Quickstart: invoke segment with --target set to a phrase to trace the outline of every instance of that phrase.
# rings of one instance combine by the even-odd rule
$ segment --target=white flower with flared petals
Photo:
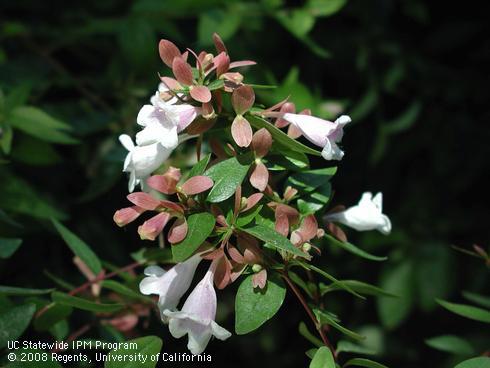
[[[160,143],[156,143],[140,146],[135,146],[131,138],[127,135],[123,134],[119,138],[122,145],[129,151],[124,162],[123,171],[130,173],[130,177],[128,185],[128,189],[131,193],[137,184],[143,184],[147,177],[158,168],[166,161],[178,143],[177,139],[174,145],[164,146]]]
[[[193,279],[197,267],[202,259],[200,254],[196,254],[184,262],[179,263],[167,271],[157,266],[153,266],[147,267],[144,271],[146,277],[140,283],[139,288],[141,293],[145,295],[159,295],[158,305],[161,312],[165,310],[174,310],[177,306],[181,298],[187,291]]]
[[[331,222],[338,222],[355,229],[359,231],[377,230],[386,235],[391,232],[391,222],[387,215],[382,213],[382,192],[378,193],[373,197],[371,192],[364,192],[358,204],[343,211],[325,216],[324,220]]]
[[[200,354],[204,351],[212,336],[224,340],[230,337],[231,333],[219,325],[214,321],[216,313],[217,303],[216,293],[213,284],[214,271],[213,265],[188,297],[181,311],[174,312],[166,309],[163,314],[169,318],[169,328],[170,332],[176,339],[188,334],[188,349],[195,355]]]
[[[301,114],[286,113],[281,117],[296,127],[301,131],[302,135],[314,144],[322,148],[322,157],[327,160],[341,160],[345,153],[336,145],[342,140],[344,126],[351,121],[350,117],[346,115],[341,116],[333,122],[309,115]]]

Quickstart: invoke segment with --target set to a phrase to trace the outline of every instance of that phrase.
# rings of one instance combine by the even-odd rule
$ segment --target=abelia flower
[[[372,192],[364,192],[358,204],[343,211],[326,215],[324,219],[330,222],[338,222],[359,231],[376,230],[386,235],[391,232],[391,222],[387,215],[382,213],[382,193],[380,192],[373,197]]]
[[[350,117],[346,115],[341,116],[333,122],[316,117],[304,114],[285,113],[282,118],[292,124],[301,131],[302,135],[311,142],[316,145],[323,148],[322,153],[322,157],[327,160],[341,160],[344,155],[344,153],[337,145],[341,140],[343,136],[343,129],[345,125],[351,121]]]
[[[217,305],[217,299],[215,290],[213,284],[214,272],[215,272],[213,263],[204,277],[194,289],[185,302],[181,311],[164,310],[163,315],[169,319],[169,332],[176,338],[180,338],[187,334],[188,336],[188,348],[192,354],[196,355],[200,354],[204,351],[212,336],[224,340],[230,337],[231,333],[216,323],[215,320]]]
[[[177,141],[173,147],[173,145],[165,146],[158,142],[141,146],[136,146],[128,135],[124,134],[119,136],[119,139],[122,145],[129,151],[124,162],[123,172],[130,172],[130,177],[128,186],[129,193],[133,191],[136,185],[141,183],[145,183],[146,178],[154,171],[160,167],[168,158],[177,145]]]
[[[167,271],[157,266],[153,266],[147,267],[144,271],[146,277],[140,283],[139,288],[141,293],[145,295],[159,295],[158,306],[162,316],[165,310],[175,310],[181,298],[187,291],[193,279],[197,267],[202,259],[200,254],[196,254],[185,261],[177,264]]]

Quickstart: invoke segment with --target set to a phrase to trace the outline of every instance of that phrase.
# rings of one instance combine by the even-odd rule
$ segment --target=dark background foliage
[[[335,190],[334,204],[354,204],[365,190],[384,192],[385,211],[393,221],[394,231],[388,238],[375,233],[349,234],[355,244],[373,253],[390,256],[385,263],[369,262],[340,251],[326,250],[320,263],[338,277],[363,280],[383,286],[403,296],[398,299],[353,300],[350,295],[333,294],[325,300],[347,325],[367,335],[366,344],[379,351],[376,359],[394,367],[451,366],[453,358],[427,347],[424,339],[451,332],[472,342],[480,354],[490,347],[482,325],[450,314],[436,304],[435,297],[461,302],[461,290],[481,292],[488,288],[488,274],[481,260],[458,252],[451,245],[469,248],[473,243],[489,245],[487,179],[490,148],[489,78],[490,48],[487,13],[469,4],[446,5],[418,0],[349,1],[336,11],[344,2],[265,0],[261,1],[187,0],[89,1],[77,2],[55,1],[19,1],[3,2],[0,8],[0,85],[5,96],[15,90],[21,105],[34,105],[72,127],[70,134],[81,142],[73,145],[47,144],[42,132],[36,138],[14,128],[11,152],[0,157],[0,235],[22,238],[24,243],[9,260],[0,260],[0,284],[28,287],[52,287],[46,270],[77,286],[85,280],[72,263],[71,253],[47,220],[54,213],[109,263],[120,266],[133,262],[128,254],[150,244],[139,240],[134,226],[119,230],[111,220],[114,210],[125,205],[127,179],[121,172],[124,150],[117,144],[117,134],[134,133],[136,113],[157,87],[157,72],[166,72],[156,50],[159,38],[171,39],[182,48],[211,48],[211,33],[217,31],[225,40],[233,59],[251,58],[260,64],[245,73],[250,82],[278,84],[277,90],[259,92],[259,99],[267,105],[290,95],[300,109],[311,108],[315,114],[329,118],[343,111],[354,118],[342,141],[346,155],[333,182]],[[299,322],[306,319],[300,305],[290,295],[278,316],[254,333],[210,344],[208,352],[213,355],[213,366],[307,366],[308,359],[303,353],[311,346],[297,331]],[[185,343],[173,340],[153,316],[149,329],[140,328],[134,333],[163,335],[165,351],[185,351]],[[233,287],[219,294],[219,310],[225,327],[233,330]],[[92,317],[78,311],[70,320],[69,331],[73,331]],[[100,327],[95,327],[86,336],[116,338]],[[26,338],[50,339],[49,334],[29,329]],[[18,299],[0,299],[5,307]],[[5,126],[1,138],[5,144]],[[340,337],[332,332],[334,342]]]

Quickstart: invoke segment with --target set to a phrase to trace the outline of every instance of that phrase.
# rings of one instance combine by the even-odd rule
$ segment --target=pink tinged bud
[[[287,135],[293,139],[297,139],[297,138],[301,137],[302,133],[300,129],[293,125],[289,125]]]
[[[183,214],[184,212],[184,210],[182,206],[178,204],[171,201],[165,200],[161,200],[160,203],[161,207],[167,208],[168,209],[172,211],[178,212]]]
[[[240,61],[230,62],[229,69],[241,67],[256,65],[257,64],[255,61],[249,60],[244,60]]]
[[[236,247],[229,245],[228,248],[228,253],[231,259],[236,262],[236,263],[241,264],[245,263],[243,255],[240,253]]]
[[[144,272],[146,276],[140,283],[139,287],[142,294],[147,295],[159,295],[159,300],[158,305],[161,312],[168,309],[173,310],[177,307],[180,299],[187,291],[191,283],[198,265],[202,259],[198,253],[185,261],[177,264],[167,271],[157,266],[151,266],[146,268]]]
[[[263,193],[255,193],[248,197],[247,200],[247,204],[244,210],[242,211],[244,212],[254,207],[263,197]]]
[[[168,233],[168,240],[170,244],[175,244],[180,242],[184,240],[187,234],[188,230],[188,226],[185,218],[178,218],[173,224],[170,229]]]
[[[191,86],[190,90],[190,94],[193,99],[197,101],[202,103],[206,103],[210,101],[212,96],[210,90],[205,86]]]
[[[255,96],[253,88],[246,85],[244,85],[237,88],[233,91],[232,98],[232,105],[235,111],[238,115],[242,115],[250,109],[253,105],[255,101]]]
[[[219,249],[215,249],[203,255],[202,258],[208,260],[215,260],[223,257],[224,255],[224,253],[223,248],[217,248]]]
[[[216,33],[214,33],[213,36],[213,41],[216,49],[218,53],[225,52],[226,54],[227,50],[226,47],[223,41],[220,36]]]
[[[226,256],[223,256],[215,261],[216,263],[216,268],[214,276],[214,282],[215,286],[219,289],[223,289],[231,283],[231,270],[232,268],[230,263]]]
[[[327,230],[337,239],[343,242],[347,242],[348,240],[346,235],[344,231],[338,226],[331,222],[327,224]],[[322,237],[324,235],[324,231],[323,234],[319,234],[322,236],[318,236],[318,234],[317,233],[317,237]]]
[[[231,127],[231,133],[234,140],[236,144],[240,147],[248,147],[252,141],[252,136],[253,132],[249,122],[241,115],[237,115],[234,120]]]
[[[129,207],[121,209],[115,212],[115,213],[113,217],[114,221],[117,225],[121,227],[126,225],[130,223],[139,217],[142,213],[146,211],[146,210],[140,207],[136,206],[131,206],[133,207]]]
[[[262,269],[262,270],[252,276],[252,284],[253,288],[257,288],[264,289],[266,285],[267,281],[267,273],[266,269]]]
[[[280,107],[280,112],[287,113],[295,113],[296,109],[295,104],[291,102],[286,102]],[[289,123],[288,121],[281,118],[278,118],[275,123],[275,127],[281,128],[285,127],[290,124]]]
[[[299,220],[299,213],[297,210],[290,206],[283,204],[277,204],[275,212],[275,216],[276,218],[282,215],[286,215],[288,218],[290,224],[293,225],[297,224]]]
[[[192,354],[197,355],[204,351],[212,336],[224,341],[231,336],[230,332],[220,326],[214,321],[216,313],[217,303],[216,293],[213,285],[214,269],[210,269],[190,294],[183,306],[181,311],[174,312],[166,309],[163,313],[169,320],[169,331],[176,339],[188,334],[188,348]]]
[[[213,186],[213,180],[206,176],[194,176],[189,179],[181,186],[181,190],[187,195],[193,195],[204,192],[209,189]]]
[[[137,325],[138,321],[138,316],[135,314],[126,314],[119,316],[111,319],[106,322],[119,331],[123,332],[127,332],[130,331]]]
[[[155,210],[160,204],[160,200],[156,199],[149,194],[144,192],[135,192],[135,193],[128,194],[127,199],[134,204],[146,210]]]
[[[179,90],[183,89],[182,85],[176,80],[172,78],[168,77],[162,77],[160,78],[163,84],[170,90]]]
[[[269,173],[267,167],[261,162],[260,162],[256,164],[254,169],[250,177],[250,182],[253,187],[262,192],[264,191],[267,186],[269,178]]]
[[[295,197],[298,192],[298,190],[289,186],[285,189],[284,194],[284,199],[289,202],[290,201]]]
[[[280,234],[287,237],[289,233],[289,221],[287,216],[283,214],[279,216],[276,216],[275,226],[275,230]]]
[[[243,75],[237,72],[228,72],[223,74],[222,74],[221,78],[225,80],[225,86],[227,85],[226,81],[233,82],[231,83],[235,84],[234,88],[237,88],[243,81]]]
[[[309,215],[304,218],[300,227],[299,230],[303,239],[305,242],[309,241],[317,235],[318,225],[317,221],[314,215]]]
[[[176,193],[176,187],[177,181],[173,178],[166,175],[153,175],[147,179],[147,183],[151,188],[156,190],[162,193],[170,195]]]
[[[216,69],[216,74],[218,77],[228,71],[230,64],[230,59],[227,53],[226,52],[222,52],[214,58],[213,61],[215,65]]]
[[[167,212],[163,212],[154,216],[146,221],[142,225],[138,227],[138,232],[142,240],[155,240],[158,235],[160,234],[170,218],[170,216]]]
[[[296,230],[291,233],[291,235],[290,240],[292,244],[296,245],[294,246],[299,246],[305,242],[306,241],[302,236],[301,232],[298,230]]]
[[[172,65],[172,70],[175,77],[179,83],[189,86],[193,84],[193,78],[192,69],[190,65],[181,57],[174,57]]]
[[[268,130],[264,128],[262,128],[253,134],[252,142],[252,146],[255,152],[256,157],[262,158],[267,155],[272,145],[272,137]]]
[[[167,66],[172,68],[174,58],[177,57],[181,57],[181,54],[179,50],[176,45],[169,41],[164,39],[162,39],[159,43],[159,53],[162,60]]]

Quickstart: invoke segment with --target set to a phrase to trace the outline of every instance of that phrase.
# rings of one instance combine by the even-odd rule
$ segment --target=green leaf
[[[68,245],[75,255],[79,257],[96,276],[101,272],[102,267],[99,259],[97,256],[85,242],[59,222],[54,219],[51,219],[54,225],[66,243]]]
[[[122,23],[119,28],[118,37],[118,41],[123,55],[128,61],[132,70],[136,69],[142,73],[145,72],[150,64],[149,61],[154,59],[154,49],[157,42],[154,31],[148,21],[142,18],[128,17],[121,18]]]
[[[354,366],[370,368],[388,368],[388,367],[382,364],[375,362],[374,361],[362,358],[354,358],[345,363],[343,367]]]
[[[323,342],[311,333],[304,322],[300,322],[298,329],[298,332],[309,341],[313,344],[318,347],[324,346]]]
[[[38,289],[22,288],[18,287],[4,286],[0,285],[0,294],[7,295],[15,295],[28,296],[41,295],[50,293],[55,289]]]
[[[40,196],[29,183],[18,177],[6,170],[0,170],[0,183],[2,183],[2,189],[0,192],[0,208],[14,212],[37,218],[46,219],[53,217],[60,220],[66,218],[66,214],[57,209]]]
[[[235,304],[235,327],[236,333],[240,335],[248,333],[258,328],[264,323],[275,315],[280,308],[284,300],[286,293],[285,287],[281,279],[274,274],[269,275],[265,289],[253,288],[252,283],[252,275],[249,275],[240,285],[236,295]]]
[[[232,157],[213,166],[206,171],[204,175],[209,177],[213,180],[214,184],[207,197],[207,201],[214,203],[221,202],[231,197],[235,193],[236,189],[243,181],[249,169],[250,165],[246,157]]]
[[[223,40],[225,41],[233,36],[240,26],[242,19],[242,15],[237,11],[232,9],[224,10],[215,8],[204,12],[200,15],[197,28],[198,36],[198,40],[201,45],[208,45],[212,44],[212,36],[214,32],[218,33]]]
[[[300,9],[295,9],[291,12],[281,11],[276,13],[276,19],[290,32],[298,38],[302,38],[308,34],[313,27],[315,23],[315,17],[311,13],[306,10]]]
[[[269,131],[273,138],[274,143],[284,147],[292,151],[300,152],[317,156],[321,156],[321,152],[304,145],[298,141],[293,139],[272,124],[261,118],[257,116],[248,114],[246,117],[250,124],[257,129],[265,128]]]
[[[24,332],[27,328],[34,314],[36,309],[35,305],[31,303],[14,307],[0,314],[0,349],[1,349],[7,346],[7,342],[13,340],[17,340]]]
[[[463,304],[457,304],[448,302],[443,300],[437,299],[436,301],[442,306],[446,309],[458,315],[474,320],[487,323],[490,323],[490,311],[481,308]]]
[[[110,303],[112,304],[97,303],[81,298],[73,296],[60,292],[54,291],[51,295],[53,301],[62,305],[70,306],[78,309],[95,312],[107,312],[105,313],[115,312],[123,308],[125,306],[122,304]]]
[[[490,297],[474,293],[467,291],[463,291],[462,293],[464,297],[465,298],[470,301],[481,306],[482,307],[490,309]]]
[[[362,258],[374,261],[383,261],[389,259],[386,257],[376,256],[368,253],[365,251],[348,242],[343,242],[338,240],[329,234],[325,234],[325,237],[330,245],[337,246],[345,250]]]
[[[9,125],[2,125],[4,126],[0,126],[0,147],[5,155],[9,154],[11,150],[13,137],[13,130],[11,126]]]
[[[0,258],[5,259],[6,259],[13,255],[18,248],[19,248],[22,243],[22,239],[16,238],[0,238]]]
[[[130,298],[137,299],[148,302],[152,302],[152,299],[143,295],[124,285],[120,283],[113,280],[104,280],[101,284],[103,288],[105,288],[113,291],[119,294]]]
[[[172,251],[173,257],[176,262],[181,262],[190,257],[199,246],[203,243],[213,230],[215,225],[215,219],[212,214],[203,212],[191,215],[187,218],[188,230],[186,237],[182,242],[172,245]]]
[[[344,340],[340,340],[337,344],[336,352],[339,353],[343,352],[348,353],[352,353],[369,355],[373,355],[378,354],[376,350],[368,347],[353,343],[350,341]]]
[[[71,306],[63,305],[53,302],[47,306],[45,311],[34,319],[34,328],[38,331],[47,331],[60,321],[64,320],[71,314],[73,310]]]
[[[208,154],[205,156],[198,162],[193,166],[189,172],[189,174],[188,178],[201,175],[205,172],[206,168],[209,163],[212,154]]]
[[[348,336],[356,340],[363,340],[366,338],[365,337],[340,325],[330,314],[314,308],[314,312],[319,322],[323,325],[329,325],[338,330],[347,336]]]
[[[382,289],[378,287],[361,281],[355,280],[342,280],[342,283],[347,286],[351,289],[361,294],[366,295],[380,296],[393,297],[397,297],[397,295],[393,294]],[[322,296],[327,293],[333,291],[340,290],[342,289],[339,285],[335,284],[328,285],[320,284],[320,292]]]
[[[344,290],[362,299],[366,298],[361,295],[353,290],[346,284],[342,281],[337,279],[336,278],[325,271],[311,264],[308,264],[302,263],[300,261],[299,265],[306,269],[308,269],[318,273],[323,276],[329,280],[335,285]]]
[[[29,97],[31,91],[31,87],[29,83],[23,83],[13,88],[5,99],[5,104],[7,113],[13,109],[20,106],[25,105]]]
[[[300,172],[288,177],[287,184],[303,192],[312,192],[319,187],[328,183],[330,179],[334,176],[337,170],[337,167],[330,167],[328,168],[319,169],[313,170],[309,170]]]
[[[453,335],[440,335],[442,336],[433,337],[424,341],[429,346],[435,349],[449,353],[461,355],[470,355],[475,354],[473,347],[465,340],[457,336]]]
[[[409,314],[413,305],[413,290],[412,263],[409,261],[405,261],[395,268],[383,273],[380,279],[382,289],[394,294],[399,295],[399,298],[381,298],[377,299],[378,314],[383,325],[389,329],[393,329],[401,324]]]
[[[16,139],[11,155],[12,160],[35,166],[46,166],[56,164],[62,161],[62,158],[54,148],[52,144],[43,141],[25,134],[20,134]]]
[[[155,368],[159,360],[152,361],[151,356],[157,355],[161,350],[163,342],[159,337],[153,336],[147,336],[127,341],[126,343],[133,343],[137,344],[137,349],[131,348],[129,344],[127,348],[123,347],[119,349],[112,350],[108,355],[104,368],[134,368],[136,363],[127,359],[128,356],[133,356],[137,355],[142,357],[145,361],[143,364],[141,359],[136,365],[142,368]]]
[[[71,128],[66,124],[52,117],[43,111],[35,107],[25,106],[21,106],[12,110],[8,119],[8,123],[13,127],[23,131],[28,134],[48,142],[63,144],[75,144],[79,141],[66,134]]]
[[[240,228],[245,232],[265,242],[268,246],[305,258],[306,254],[297,248],[291,243],[289,239],[278,233],[278,232],[263,225],[256,224],[246,228]]]
[[[224,85],[224,80],[222,79],[216,79],[207,85],[208,89],[212,91],[218,89],[222,88]]]
[[[236,221],[236,226],[241,227],[242,227],[248,224],[253,221],[262,209],[263,207],[264,206],[260,205],[245,212],[240,214]]]
[[[418,117],[422,109],[422,104],[418,101],[414,101],[401,115],[392,121],[387,123],[383,124],[383,128],[386,133],[389,134],[399,133],[408,129],[414,124]]]
[[[326,183],[318,188],[314,191],[301,198],[297,201],[298,208],[301,214],[305,215],[309,214],[313,214],[324,209],[326,205],[329,201],[331,196],[332,187],[330,183]]]
[[[348,0],[308,0],[306,5],[306,9],[315,16],[324,17],[330,16],[338,12],[344,7]]]
[[[309,368],[336,368],[336,364],[334,358],[330,349],[324,346],[321,346],[316,352],[309,366]]]
[[[454,368],[490,368],[490,358],[488,357],[476,357],[462,362],[455,366]]]

